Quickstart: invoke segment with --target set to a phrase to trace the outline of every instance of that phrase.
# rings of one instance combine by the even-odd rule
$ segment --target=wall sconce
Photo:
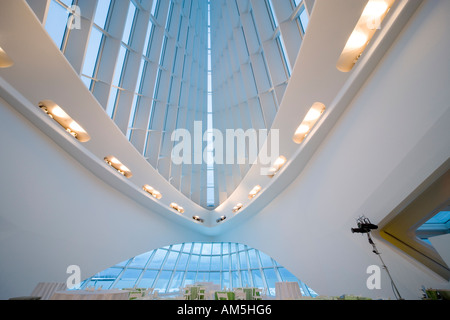
[[[171,202],[170,207],[179,213],[182,214],[186,211],[183,210],[185,209],[183,208],[177,204],[176,203],[172,203]]]
[[[81,142],[86,142],[90,140],[90,137],[84,129],[76,122],[60,107],[56,103],[46,100],[39,103],[39,107],[51,118],[57,122],[60,125],[70,134],[74,137]]]
[[[370,0],[367,4],[355,28],[349,38],[337,63],[337,69],[343,72],[350,72],[361,56],[376,32],[377,30],[381,28],[381,24],[395,1],[396,0]]]
[[[298,144],[301,144],[311,131],[315,125],[322,116],[326,108],[324,104],[317,102],[313,104],[313,105],[296,131],[293,137],[293,141]]]
[[[261,186],[257,185],[258,186],[255,186],[249,194],[249,199],[253,199],[262,189]]]
[[[151,195],[155,198],[159,200],[162,198],[162,194],[158,191],[156,190],[152,187],[148,185],[144,185],[142,189]]]
[[[131,178],[132,176],[132,174],[130,170],[125,166],[116,158],[112,156],[108,156],[104,158],[105,162],[119,172],[119,173],[127,178]]]

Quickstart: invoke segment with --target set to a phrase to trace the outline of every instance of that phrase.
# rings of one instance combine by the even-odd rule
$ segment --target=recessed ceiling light
[[[324,104],[316,102],[311,108],[300,125],[297,129],[293,137],[293,141],[298,144],[301,144],[303,141],[311,131],[315,125],[322,116],[326,108]]]
[[[198,216],[193,216],[193,220],[197,221],[198,222],[202,223],[205,221]]]
[[[269,177],[274,177],[281,169],[285,164],[287,161],[287,159],[283,156],[281,156],[277,158],[277,159],[269,170]]]
[[[1,46],[0,49],[0,68],[8,68],[14,65],[14,63],[12,60],[6,53],[2,48]]]
[[[249,199],[253,199],[262,189],[260,185],[258,185],[254,187],[249,194]]]
[[[360,58],[370,41],[373,37],[377,30],[381,28],[381,24],[395,1],[396,0],[369,0],[357,24],[349,38],[342,52],[337,64],[338,71],[347,72],[351,71],[356,63]]]
[[[152,187],[148,185],[144,185],[143,188],[144,192],[145,191],[151,195],[158,200],[162,198],[162,194],[158,191],[156,190]]]
[[[55,103],[49,100],[46,100],[39,103],[39,107],[51,118],[64,128],[71,135],[81,142],[86,142],[90,140],[90,137],[84,129],[76,122],[59,106]]]
[[[220,218],[215,221],[218,223],[220,223],[227,219],[227,217],[225,216],[221,216]]]
[[[122,175],[126,177],[127,178],[131,178],[132,176],[132,174],[130,170],[119,161],[116,157],[112,156],[108,156],[104,158],[105,162],[112,167]]]
[[[237,213],[239,211],[243,208],[243,205],[244,204],[240,203],[238,204],[234,207],[232,211],[233,213]]]
[[[184,208],[175,203],[171,203],[170,206],[173,209],[182,214],[183,212],[184,214]]]

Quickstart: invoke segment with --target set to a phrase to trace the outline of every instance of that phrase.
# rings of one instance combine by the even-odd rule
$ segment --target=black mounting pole
[[[398,295],[397,299],[399,300],[403,300],[390,274],[388,269],[383,260],[381,257],[381,253],[378,250],[370,235],[370,232],[367,233],[369,243],[372,245],[373,249],[373,253],[375,253],[380,259],[382,263],[383,267],[386,271],[391,281],[392,287],[393,285],[394,294]]]

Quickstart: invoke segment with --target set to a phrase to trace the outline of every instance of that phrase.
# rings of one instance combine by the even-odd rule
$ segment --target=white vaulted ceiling
[[[38,2],[12,1],[2,2],[2,30],[2,46],[15,62],[14,68],[2,70],[2,92],[17,109],[98,177],[146,207],[206,234],[217,234],[242,219],[252,217],[297,177],[402,28],[419,2],[397,1],[383,26],[353,71],[346,73],[337,70],[336,63],[345,44],[368,1],[357,0],[335,1],[249,0],[155,1],[77,1],[81,10],[80,29],[67,30],[58,36],[49,21],[58,7],[67,24],[69,1],[52,1],[41,11]],[[170,138],[175,129],[186,129],[194,135],[195,123],[202,121],[201,133],[217,128],[224,136],[227,129],[277,130],[279,134],[279,151],[287,160],[285,167],[273,178],[261,175],[261,164],[174,164],[170,156],[175,143]],[[91,139],[83,144],[75,140],[38,109],[38,102],[50,99],[58,104],[89,133]],[[293,143],[292,137],[312,105],[321,101],[326,107],[326,112],[312,133],[300,144]],[[103,162],[105,156],[115,156],[134,174],[128,179],[118,174]],[[141,188],[149,184],[163,195],[161,199],[153,199]],[[261,141],[258,152],[266,152],[273,135],[269,134],[266,141]],[[261,186],[261,192],[252,200],[247,196],[255,185]],[[178,214],[170,206],[174,202],[185,210]],[[239,202],[243,207],[237,214],[232,211]],[[202,150],[208,150],[208,141],[203,141]],[[227,216],[227,221],[216,223],[222,216]],[[304,19],[310,15],[307,31]],[[193,216],[199,217],[203,223],[193,220]]]

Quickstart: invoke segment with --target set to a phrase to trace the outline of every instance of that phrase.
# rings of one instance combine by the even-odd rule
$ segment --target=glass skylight
[[[450,207],[440,212],[431,218],[416,230],[416,235],[422,240],[426,242],[431,245],[429,238],[446,234],[450,233]]]
[[[193,201],[206,208],[215,208],[231,195],[251,167],[249,161],[244,165],[238,163],[219,165],[214,163],[213,128],[223,132],[229,129],[270,129],[284,94],[304,36],[312,3],[298,0],[283,1],[263,0],[259,1],[161,0],[95,0],[89,1],[51,0],[44,26],[55,43],[66,56],[83,82],[130,142],[157,171],[178,190]],[[208,136],[202,147],[208,155],[201,165],[175,164],[171,161],[171,152],[175,145],[170,136],[175,129],[186,129],[191,131],[195,122],[202,122],[202,131]],[[75,31],[67,25],[73,15],[73,4],[78,8],[83,22]],[[286,12],[292,12],[292,20],[286,21]],[[242,158],[250,159],[248,153]]]
[[[220,285],[222,289],[231,289],[239,287],[256,287],[267,290],[269,295],[275,296],[275,283],[285,281],[298,282],[303,296],[317,297],[317,293],[269,256],[260,251],[245,245],[225,242],[223,243],[188,243],[173,245],[148,252],[122,262],[87,279],[82,282],[79,289],[90,287],[106,289],[141,288],[153,288],[161,294],[178,293],[181,288],[197,282],[211,282]]]
[[[70,1],[66,1],[67,3],[65,7],[62,2],[52,0],[49,7],[47,21],[45,27],[47,31],[57,46],[62,49],[64,39],[66,32],[69,15],[69,11],[67,9],[67,4],[71,5]]]

